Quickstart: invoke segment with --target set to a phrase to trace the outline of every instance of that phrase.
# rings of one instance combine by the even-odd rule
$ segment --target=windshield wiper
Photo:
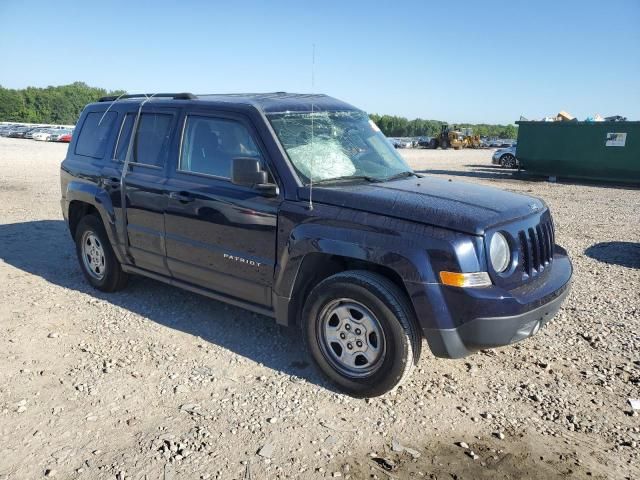
[[[313,184],[315,185],[329,183],[349,181],[356,180],[365,180],[369,182],[380,182],[381,180],[373,177],[361,175],[348,175],[346,176],[342,176],[314,181]]]
[[[412,171],[404,171],[406,172],[401,172],[399,173],[383,179],[381,181],[385,182],[390,181],[392,180],[417,175]]]

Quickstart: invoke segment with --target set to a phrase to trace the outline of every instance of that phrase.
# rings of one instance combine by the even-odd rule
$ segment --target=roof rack
[[[101,102],[112,102],[118,99],[147,98],[151,97],[156,98],[169,98],[179,100],[190,100],[197,99],[197,97],[190,93],[158,93],[154,94],[130,94],[119,96],[114,95],[101,97],[98,101]]]

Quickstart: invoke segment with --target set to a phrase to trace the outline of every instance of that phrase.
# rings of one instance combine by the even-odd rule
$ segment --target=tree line
[[[119,95],[126,92],[120,90],[110,91],[101,88],[91,87],[82,82],[76,82],[69,85],[51,86],[44,88],[28,87],[24,89],[8,89],[0,86],[0,121],[9,121],[29,123],[58,124],[75,124],[84,106],[106,95]],[[371,114],[370,118],[375,122],[385,135],[393,137],[404,137],[435,136],[440,132],[441,126],[444,122],[436,120],[425,120],[420,118],[409,120],[404,117],[387,115]],[[484,136],[504,138],[517,138],[517,128],[513,125],[467,124],[459,124],[458,127],[472,127],[475,133]]]
[[[0,121],[9,121],[27,123],[59,124],[72,125],[76,123],[80,113],[86,104],[93,102],[106,95],[118,95],[125,92],[121,91],[108,91],[101,88],[91,87],[82,82],[76,82],[69,85],[51,86],[44,88],[28,87],[24,89],[8,89],[0,86]]]
[[[370,117],[382,131],[386,136],[395,137],[416,137],[425,136],[432,137],[438,135],[441,130],[441,126],[447,122],[436,120],[427,120],[419,118],[409,120],[404,117],[387,115],[369,114]],[[471,124],[467,123],[455,124],[456,128],[465,128],[469,127],[473,129],[473,133],[482,136],[515,139],[517,136],[517,127],[513,125]]]

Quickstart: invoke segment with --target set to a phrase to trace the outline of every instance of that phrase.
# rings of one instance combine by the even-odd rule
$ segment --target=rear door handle
[[[189,203],[194,201],[194,198],[189,194],[185,192],[170,192],[169,197],[170,199],[180,201],[178,202],[185,203]]]

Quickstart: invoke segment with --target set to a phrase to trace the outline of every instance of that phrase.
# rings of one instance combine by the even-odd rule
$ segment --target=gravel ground
[[[67,146],[0,137],[0,479],[61,478],[97,479],[436,478],[458,479],[559,478],[640,478],[640,418],[627,401],[640,398],[640,192],[636,189],[515,179],[512,173],[490,167],[490,151],[401,151],[415,169],[459,181],[480,183],[539,196],[549,204],[555,217],[558,242],[569,250],[575,270],[572,292],[556,319],[533,338],[513,346],[479,353],[459,361],[436,359],[426,349],[412,379],[394,393],[371,400],[356,400],[337,393],[309,365],[296,330],[277,327],[272,320],[143,278],[134,278],[127,290],[107,296],[86,286],[60,213],[58,171]]]

